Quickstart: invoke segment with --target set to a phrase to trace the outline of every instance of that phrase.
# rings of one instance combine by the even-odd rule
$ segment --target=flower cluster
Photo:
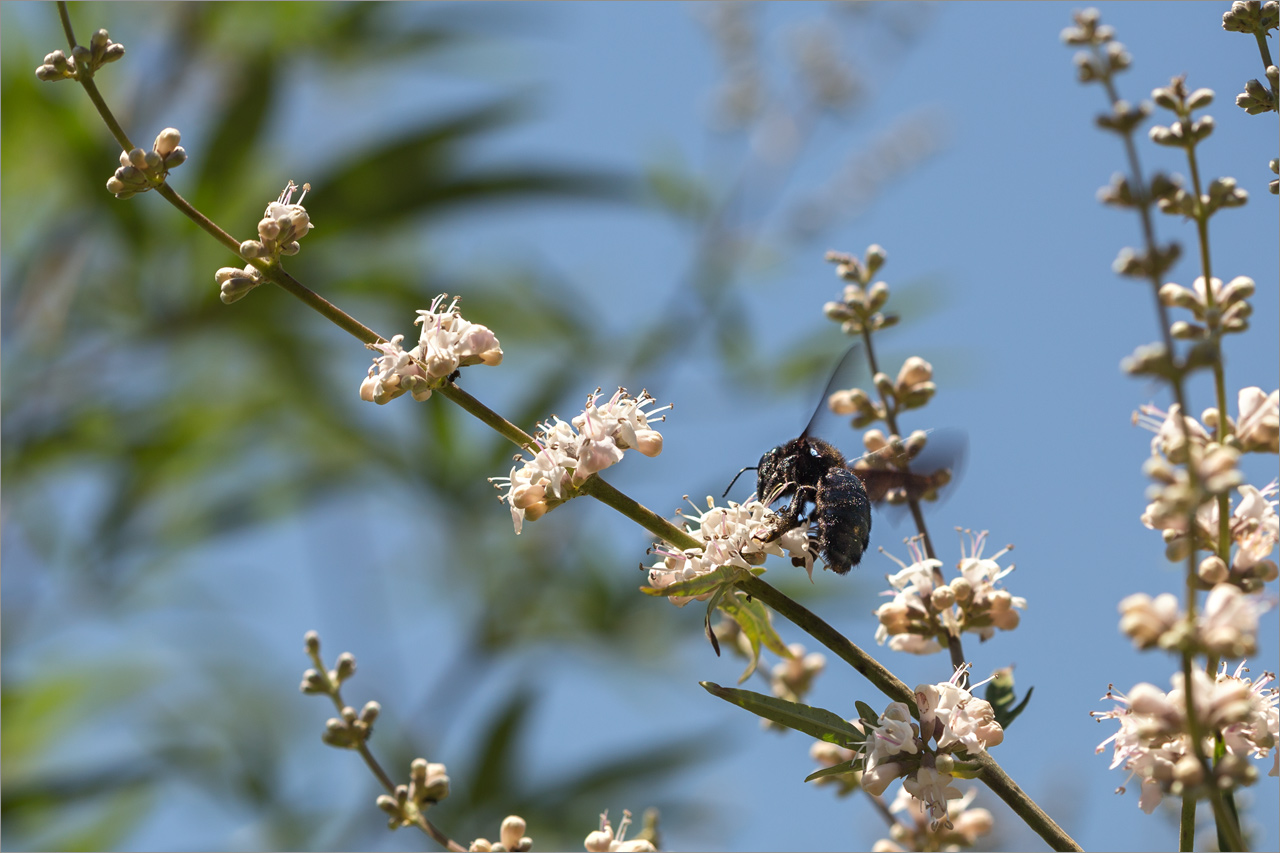
[[[140,147],[121,153],[119,158],[120,166],[106,183],[107,189],[119,199],[127,199],[138,193],[147,191],[162,183],[170,170],[186,161],[186,150],[180,146],[180,131],[171,127],[163,130],[154,141],[152,151],[144,152]]]
[[[1262,45],[1269,36],[1268,31],[1280,27],[1280,5],[1274,0],[1235,0],[1230,10],[1223,15],[1222,26],[1224,30],[1254,35]],[[1256,78],[1246,82],[1244,92],[1236,96],[1236,105],[1252,115],[1278,110],[1275,93],[1280,75],[1275,64],[1269,64],[1264,71],[1269,87]]]
[[[434,389],[440,387],[460,367],[476,364],[497,365],[502,361],[503,354],[498,340],[487,327],[465,320],[458,311],[458,297],[442,310],[447,294],[440,294],[432,301],[430,309],[418,310],[415,324],[422,327],[417,345],[407,351],[402,348],[403,335],[397,335],[387,342],[368,345],[369,349],[379,353],[360,387],[360,398],[366,401],[384,404],[406,393],[411,393],[414,399],[420,401],[428,399]]]
[[[600,829],[589,833],[584,842],[585,849],[591,853],[651,853],[657,849],[652,842],[644,838],[637,838],[630,841],[625,840],[626,833],[631,823],[631,811],[624,810],[616,835],[608,819],[607,812],[600,814]]]
[[[824,314],[831,320],[841,323],[843,333],[852,335],[860,334],[865,330],[874,331],[890,327],[898,322],[897,316],[880,313],[890,294],[887,284],[882,281],[871,283],[873,277],[888,258],[882,247],[874,244],[867,249],[865,263],[852,254],[833,251],[826,253],[826,261],[836,264],[836,276],[849,283],[844,288],[841,301],[828,302],[824,306]]]
[[[1247,330],[1252,307],[1248,300],[1256,290],[1256,283],[1248,276],[1238,276],[1225,285],[1220,278],[1211,278],[1207,287],[1203,276],[1195,277],[1191,289],[1169,281],[1160,287],[1159,296],[1163,305],[1185,309],[1191,312],[1195,322],[1180,320],[1171,324],[1170,331],[1174,338],[1190,340],[1203,340],[1209,335],[1209,324],[1224,333],[1239,333]],[[1161,205],[1176,203],[1177,195],[1173,194],[1162,199]],[[1214,199],[1209,195],[1202,201],[1206,205],[1214,205]],[[1187,205],[1182,205],[1177,212],[1181,212]],[[1187,202],[1194,206],[1194,199]],[[1226,177],[1221,181],[1232,181]]]
[[[71,57],[67,57],[62,50],[56,50],[46,55],[42,63],[34,72],[39,80],[53,82],[65,79],[88,80],[102,66],[122,58],[125,53],[124,45],[110,41],[107,30],[99,29],[92,35],[88,46],[78,45],[73,49]]]
[[[1145,593],[1130,595],[1121,601],[1119,607],[1121,614],[1120,629],[1141,649],[1157,648],[1203,654],[1220,658],[1239,658],[1253,655],[1257,649],[1257,632],[1259,616],[1271,606],[1259,596],[1245,594],[1236,585],[1221,583],[1213,587],[1193,625],[1189,625],[1180,611],[1177,598],[1167,592],[1153,599]]]
[[[771,690],[776,697],[795,702],[801,702],[812,686],[814,680],[825,668],[826,657],[820,652],[806,653],[805,647],[797,642],[787,646],[791,656],[775,664],[770,674]]]
[[[1280,392],[1266,393],[1252,386],[1239,392],[1237,418],[1224,418],[1214,407],[1203,412],[1203,423],[1192,417],[1183,417],[1176,403],[1167,414],[1153,406],[1144,406],[1134,421],[1156,433],[1146,469],[1157,482],[1148,490],[1151,501],[1141,517],[1145,527],[1161,530],[1170,560],[1184,559],[1191,547],[1216,550],[1219,530],[1219,503],[1208,498],[1235,488],[1240,496],[1228,524],[1234,550],[1229,567],[1221,557],[1209,557],[1200,565],[1200,579],[1207,587],[1226,581],[1252,592],[1277,577],[1277,565],[1270,557],[1280,538],[1280,520],[1277,516],[1276,481],[1261,489],[1245,484],[1236,464],[1241,452],[1277,452],[1280,448]],[[1199,500],[1187,471],[1174,464],[1194,465],[1201,488]],[[1212,428],[1225,427],[1226,438],[1221,445],[1212,441],[1205,424]],[[1196,509],[1194,536],[1188,537],[1188,515],[1193,505]]]
[[[404,826],[415,825],[422,819],[422,814],[433,805],[446,798],[450,791],[450,782],[445,764],[439,763],[429,763],[423,758],[417,758],[411,764],[409,785],[400,784],[395,787],[393,795],[384,794],[377,797],[376,805],[389,815],[388,827],[393,830]]]
[[[1213,755],[1215,733],[1220,732],[1227,752],[1212,764],[1213,779],[1205,778],[1205,769],[1191,748],[1182,673],[1172,675],[1173,689],[1167,693],[1148,683],[1137,684],[1127,695],[1110,688],[1103,698],[1117,701],[1114,710],[1090,712],[1096,720],[1116,719],[1121,729],[1098,745],[1096,752],[1102,753],[1110,743],[1113,747],[1112,769],[1122,767],[1141,783],[1140,807],[1150,814],[1166,794],[1184,795],[1210,783],[1224,789],[1253,783],[1258,773],[1246,758],[1265,758],[1276,750],[1269,776],[1277,776],[1280,759],[1277,705],[1280,691],[1265,686],[1275,679],[1273,673],[1265,673],[1255,681],[1243,676],[1247,669],[1242,664],[1229,676],[1224,663],[1214,680],[1198,668],[1192,670],[1192,690],[1197,721],[1207,754]],[[1125,792],[1122,784],[1116,793]]]
[[[516,815],[511,815],[504,819],[501,825],[498,843],[494,843],[485,838],[478,838],[472,841],[468,848],[471,853],[522,853],[531,850],[533,842],[531,838],[524,835],[527,825],[524,819]]]
[[[977,788],[971,788],[960,798],[947,800],[948,821],[934,825],[923,803],[915,798],[903,786],[887,809],[900,817],[890,827],[890,838],[877,841],[872,848],[873,853],[896,853],[919,850],[956,850],[962,847],[972,847],[979,837],[991,832],[994,818],[986,808],[969,808],[977,794]]]
[[[890,555],[903,569],[887,578],[893,588],[881,594],[893,597],[875,611],[879,622],[875,638],[880,645],[888,642],[890,648],[915,654],[931,654],[945,647],[948,636],[957,636],[966,631],[974,632],[984,641],[994,635],[996,629],[1013,630],[1021,621],[1017,611],[1026,609],[1026,599],[997,587],[996,583],[1013,571],[1015,566],[1000,567],[996,561],[1013,547],[1007,546],[990,557],[983,557],[987,532],[964,531],[970,538],[967,549],[962,539],[959,575],[949,583],[940,583],[942,561],[925,557],[917,537],[908,543],[914,562],[908,565]]]
[[[313,226],[302,202],[311,187],[308,182],[299,187],[290,180],[276,201],[268,205],[257,227],[259,239],[243,241],[239,249],[240,255],[247,260],[259,259],[272,264],[282,255],[295,255],[300,249],[299,240],[312,230]],[[302,193],[296,203],[292,202],[292,194],[300,188]]]
[[[634,448],[644,455],[654,458],[662,452],[663,438],[652,424],[666,417],[654,417],[672,407],[651,408],[657,401],[645,391],[634,398],[622,387],[600,406],[600,389],[589,395],[583,412],[568,422],[556,417],[539,425],[533,459],[515,458],[519,463],[507,477],[489,478],[495,487],[506,492],[499,498],[510,506],[516,534],[520,533],[524,519],[534,520],[574,496],[574,490],[593,474],[620,462],[625,450]]]
[[[276,262],[280,256],[296,254],[300,248],[298,240],[313,228],[309,215],[302,205],[302,200],[310,189],[310,183],[304,183],[301,189],[290,180],[276,201],[268,204],[263,218],[258,225],[259,240],[243,241],[239,248],[240,255],[247,260],[259,260],[268,264]],[[226,267],[217,270],[215,280],[220,287],[220,299],[225,304],[231,304],[241,299],[265,281],[259,268],[251,263],[242,268]],[[303,192],[296,203],[292,203],[292,193],[299,189]]]
[[[863,722],[868,731],[862,750],[863,762],[862,788],[872,795],[881,795],[894,779],[904,777],[903,787],[915,799],[921,801],[930,818],[931,827],[951,826],[947,801],[961,798],[961,792],[951,784],[956,760],[970,758],[1003,741],[1003,729],[995,719],[993,707],[987,701],[977,698],[958,684],[967,676],[967,667],[960,667],[948,682],[918,686],[914,693],[920,716],[919,723],[913,722],[907,704],[899,702],[890,703],[875,725]]]
[[[839,415],[853,415],[851,426],[858,428],[900,411],[920,407],[926,404],[936,392],[936,384],[932,381],[933,369],[929,362],[918,356],[910,356],[904,362],[895,380],[883,373],[876,373],[872,381],[880,393],[883,401],[872,400],[865,390],[858,388],[836,390],[827,400],[828,409]]]
[[[677,582],[692,580],[723,566],[735,566],[749,569],[763,564],[767,555],[790,556],[794,565],[804,566],[811,578],[814,558],[806,528],[802,526],[787,531],[772,541],[767,543],[755,535],[758,531],[771,530],[770,522],[777,514],[756,499],[740,505],[731,501],[727,507],[717,507],[709,496],[706,510],[686,519],[686,528],[693,537],[704,543],[702,547],[677,552],[657,547],[653,551],[663,559],[650,568],[648,578],[651,588],[661,589]],[[678,606],[683,606],[693,599],[686,596],[669,596],[669,600]],[[697,600],[705,600],[711,593],[696,596]]]

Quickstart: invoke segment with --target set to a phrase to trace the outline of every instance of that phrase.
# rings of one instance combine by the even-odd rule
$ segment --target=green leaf
[[[1015,706],[1016,694],[1014,687],[1014,680],[1011,666],[998,671],[993,679],[989,682],[985,691],[985,699],[992,705],[996,722],[1006,729],[1022,712],[1028,704],[1034,688],[1029,688],[1022,701]]]
[[[804,781],[809,782],[817,779],[835,776],[841,776],[850,773],[856,772],[861,769],[861,759],[855,759],[843,762],[836,765],[816,771],[805,778]]]
[[[699,682],[708,692],[768,720],[804,733],[816,739],[849,748],[858,748],[867,736],[846,720],[827,710],[735,688],[725,688],[712,682]]]
[[[874,725],[878,723],[879,719],[879,714],[870,706],[866,703],[856,699],[855,706],[859,713],[859,718]]]
[[[714,650],[717,657],[720,657],[720,646],[711,624],[711,615],[719,604],[727,587],[721,586],[716,592],[708,601],[708,605],[704,617],[704,631]]]
[[[739,684],[743,683],[753,674],[759,663],[759,656],[762,645],[782,657],[790,659],[792,654],[773,627],[769,610],[760,602],[754,599],[748,600],[740,595],[726,596],[720,603],[720,608],[735,620],[751,644],[752,653],[750,663],[738,680]]]
[[[714,591],[719,588],[743,578],[747,570],[731,566],[722,566],[708,573],[686,581],[680,581],[662,588],[643,587],[639,590],[648,595],[659,597],[678,596],[694,597]]]

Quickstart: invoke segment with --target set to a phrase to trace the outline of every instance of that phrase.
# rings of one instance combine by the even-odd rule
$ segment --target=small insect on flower
[[[924,446],[924,433],[913,435],[907,442],[882,440],[872,449],[875,459],[846,460],[842,452],[830,443],[811,434],[836,381],[857,350],[850,348],[833,374],[824,397],[801,435],[764,453],[757,466],[757,498],[768,506],[788,496],[791,501],[754,535],[768,544],[801,525],[810,527],[810,537],[829,569],[844,575],[859,563],[869,543],[872,504],[886,499],[893,503],[931,493],[951,478],[947,470],[924,476],[906,470],[906,462]]]

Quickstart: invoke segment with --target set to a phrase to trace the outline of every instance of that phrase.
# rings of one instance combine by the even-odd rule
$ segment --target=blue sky
[[[846,344],[820,310],[840,289],[822,253],[883,244],[890,258],[881,275],[898,294],[926,301],[931,311],[885,336],[881,356],[895,367],[909,353],[931,360],[940,392],[912,427],[956,426],[969,435],[967,473],[955,496],[929,515],[933,539],[948,565],[958,557],[953,526],[990,530],[993,547],[1013,542],[1017,570],[1005,584],[1030,602],[1019,631],[965,647],[978,673],[1015,663],[1020,687],[1035,685],[1036,696],[995,757],[1087,849],[1158,850],[1176,847],[1175,821],[1138,811],[1136,792],[1113,794],[1125,778],[1092,750],[1112,731],[1087,717],[1112,681],[1122,690],[1141,680],[1166,688],[1175,662],[1159,653],[1137,653],[1117,630],[1116,602],[1132,592],[1180,591],[1180,570],[1164,561],[1158,535],[1140,526],[1149,436],[1129,423],[1141,403],[1168,404],[1161,389],[1121,374],[1119,359],[1158,336],[1149,292],[1109,271],[1116,252],[1140,239],[1135,215],[1102,207],[1093,195],[1123,163],[1120,143],[1091,124],[1104,105],[1101,90],[1076,84],[1069,50],[1057,40],[1076,3],[956,3],[876,9],[918,29],[903,49],[849,39],[873,94],[854,124],[821,123],[773,210],[830,185],[845,163],[906,115],[928,124],[933,153],[889,183],[860,215],[844,217],[818,237],[757,259],[745,284],[754,296],[742,333],[761,356],[781,355],[804,337],[829,342],[833,365]],[[437,109],[513,84],[537,93],[542,113],[475,158],[521,155],[624,169],[673,162],[722,182],[744,155],[741,144],[707,129],[711,93],[720,73],[692,6],[670,3],[568,4],[501,7],[520,18],[522,34],[453,76],[333,78],[322,68],[298,69],[299,93],[273,133],[294,178],[404,110]],[[715,659],[701,638],[701,614],[689,608],[679,670],[605,674],[588,651],[559,651],[562,676],[545,691],[530,772],[554,772],[593,752],[640,743],[655,733],[712,729],[728,733],[736,751],[663,793],[716,804],[715,818],[668,831],[669,849],[859,849],[880,838],[878,819],[860,799],[841,800],[801,781],[813,768],[801,736],[763,733],[754,720],[707,697],[696,681],[733,682],[739,662]],[[1207,175],[1233,175],[1251,194],[1249,205],[1213,221],[1215,274],[1255,278],[1254,329],[1227,344],[1229,386],[1277,388],[1277,204],[1266,191],[1266,161],[1277,153],[1275,116],[1245,116],[1233,96],[1261,68],[1251,39],[1219,28],[1225,3],[1100,3],[1136,61],[1119,85],[1135,101],[1179,73],[1216,92],[1217,131],[1201,149]],[[692,248],[688,234],[650,209],[565,207],[468,216],[433,225],[422,248],[460,270],[532,259],[566,277],[604,330],[619,329],[677,297]],[[683,494],[705,495],[769,447],[797,434],[816,400],[816,388],[800,388],[783,404],[759,403],[712,368],[710,334],[689,340],[682,367],[656,387],[647,377],[600,376],[598,385],[646,386],[660,401],[676,403],[661,458],[627,460],[606,478],[654,510],[672,512]],[[394,665],[380,662],[377,631],[344,633],[342,613],[277,579],[245,574],[255,591],[241,616],[288,665],[304,629],[320,627],[328,649],[351,648],[368,666],[371,682],[395,677]],[[815,582],[840,590],[813,606],[856,642],[871,647],[876,596],[893,564],[873,552],[849,579],[820,573]],[[823,4],[789,3],[757,7],[775,79],[789,31],[828,13]],[[199,561],[246,567],[307,542],[301,521]],[[809,700],[853,716],[853,699],[884,704],[857,676],[832,665]],[[1264,776],[1252,790],[1256,849],[1277,848],[1276,779]],[[420,607],[385,590],[352,605],[383,609],[400,637],[417,636]],[[880,657],[910,685],[946,678],[943,658],[909,658],[881,650]],[[575,502],[541,522],[618,529],[604,508]],[[469,389],[500,411],[519,396],[501,377],[476,376]],[[1276,614],[1266,614],[1254,673],[1277,668]],[[326,116],[326,100],[366,91],[365,115]],[[163,846],[181,822],[173,815],[155,820],[137,846]],[[1186,173],[1172,151],[1143,145],[1144,166]],[[331,508],[306,521],[357,531],[361,523]],[[897,531],[878,518],[875,544],[905,557]],[[1036,847],[1010,820],[1000,826],[1005,849]],[[1161,216],[1160,235],[1194,244],[1188,226]],[[1278,474],[1273,457],[1246,468],[1259,487]],[[325,756],[319,773],[347,774],[346,755]],[[1194,264],[1185,259],[1169,278],[1189,285]],[[1207,385],[1191,388],[1197,412],[1211,403]],[[764,215],[764,234],[780,234],[786,220]],[[642,802],[600,806],[641,811]],[[215,846],[226,828],[209,824]],[[508,362],[537,356],[508,351]],[[985,789],[977,802],[996,809]]]

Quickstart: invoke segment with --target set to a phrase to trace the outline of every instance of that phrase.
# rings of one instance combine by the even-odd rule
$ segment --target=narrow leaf
[[[804,733],[819,740],[850,748],[856,748],[865,740],[865,733],[834,713],[824,709],[797,703],[741,689],[723,687],[712,682],[700,682],[702,686],[714,695],[764,718]]]
[[[873,724],[877,724],[879,720],[879,714],[870,706],[866,703],[856,699],[854,707],[858,710],[860,719]]]
[[[1012,667],[1006,667],[996,672],[995,677],[989,682],[983,697],[992,705],[996,722],[1005,728],[1024,710],[1030,698],[1034,688],[1029,688],[1024,698],[1015,707],[1016,695]]]
[[[679,581],[663,588],[643,587],[639,589],[647,595],[662,597],[677,596],[694,597],[711,592],[724,585],[737,580],[740,574],[746,570],[730,566],[722,566],[708,573],[689,580]]]
[[[860,768],[861,761],[859,758],[839,763],[839,764],[816,771],[805,778],[804,781],[809,782],[817,779],[848,774],[848,773],[857,772]]]

